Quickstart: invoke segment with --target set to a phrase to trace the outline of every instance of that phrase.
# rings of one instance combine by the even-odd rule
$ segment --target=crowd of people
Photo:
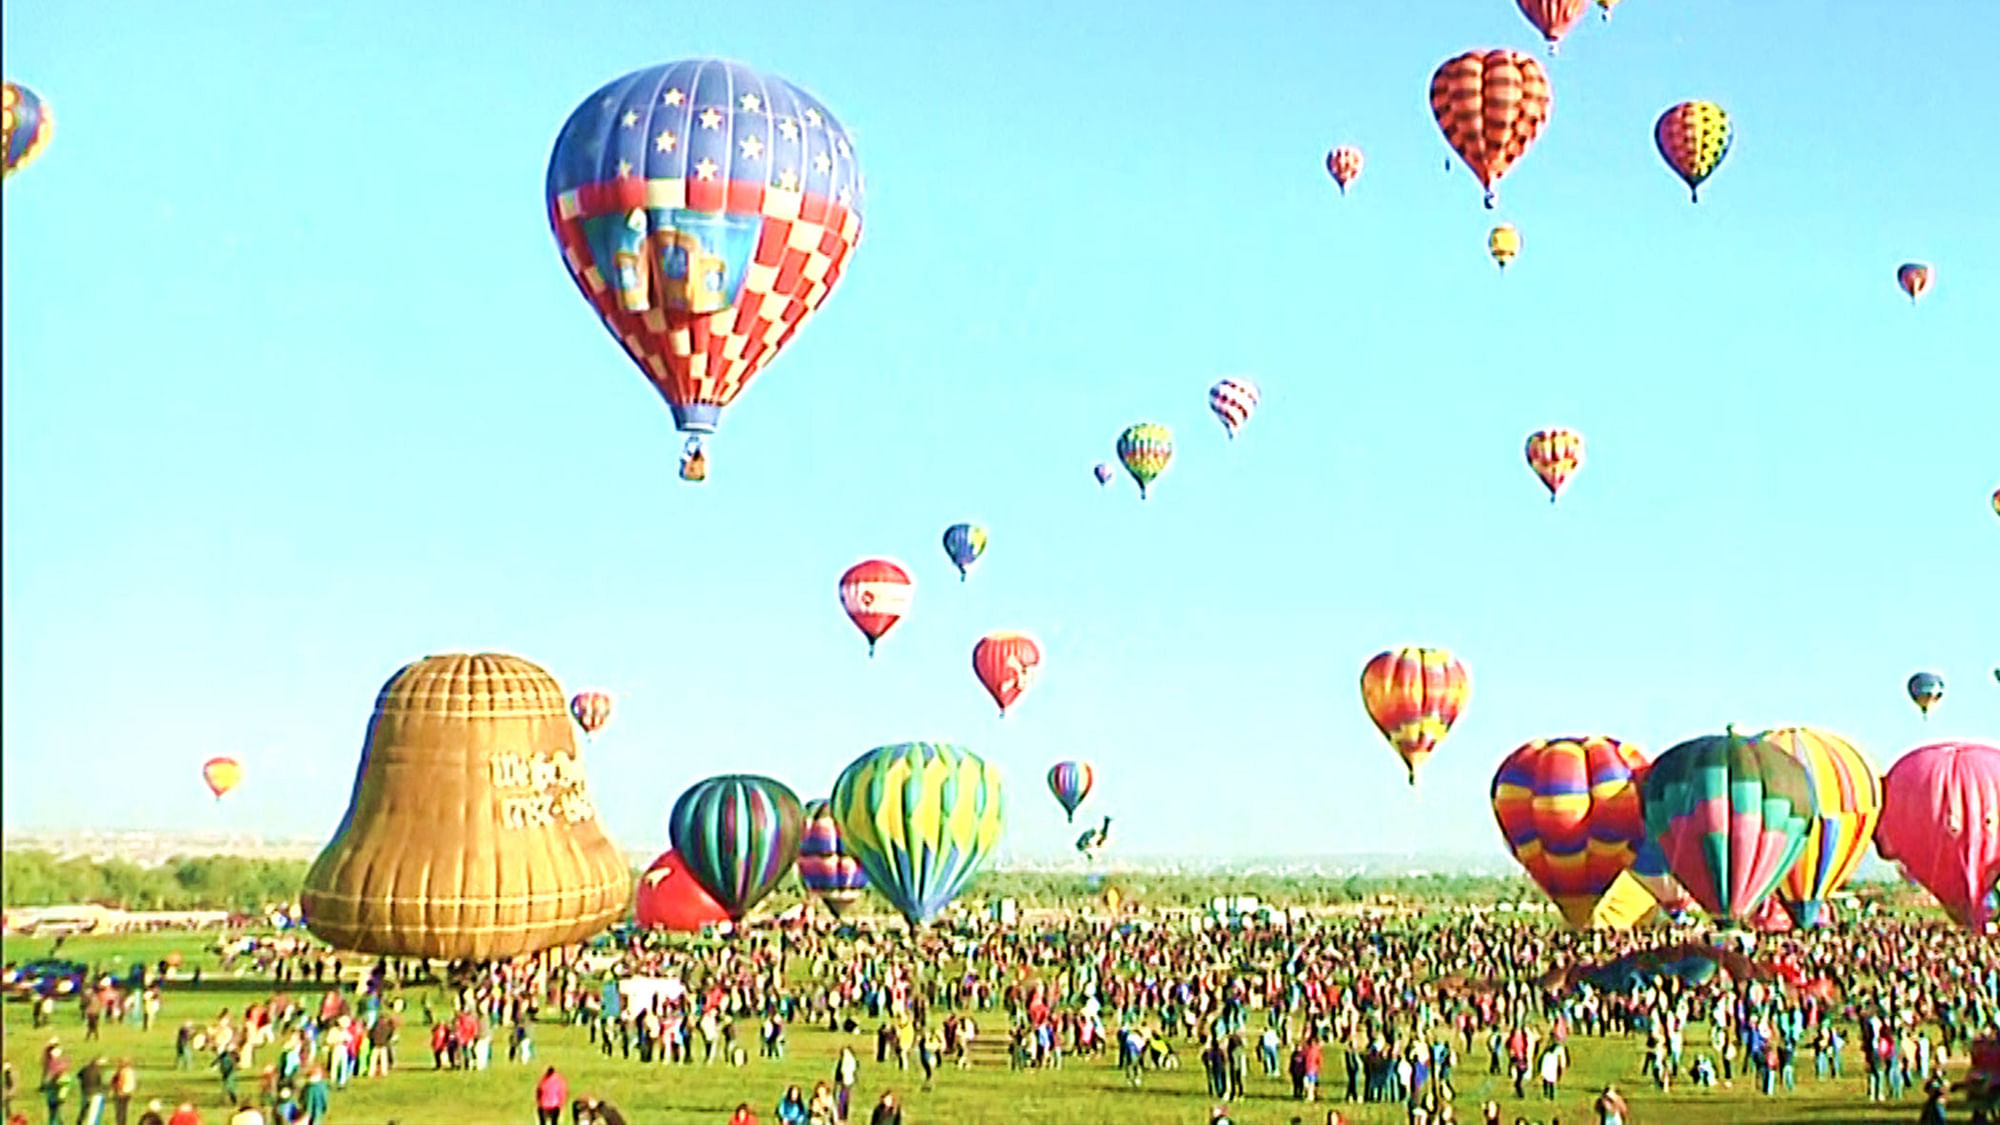
[[[1447,922],[1315,921],[1280,916],[1264,921],[1102,919],[937,928],[913,939],[896,930],[804,925],[753,929],[716,943],[632,935],[595,962],[551,957],[441,971],[384,961],[345,979],[329,952],[304,948],[272,965],[269,997],[174,1027],[176,1069],[213,1072],[230,1125],[323,1125],[343,1088],[406,1068],[483,1071],[499,1056],[534,1075],[534,1112],[545,1123],[568,1116],[573,1125],[624,1125],[621,1110],[535,1062],[537,1030],[567,1024],[600,1054],[640,1066],[753,1066],[752,1059],[786,1059],[790,1030],[807,1025],[837,1033],[823,1081],[737,1106],[731,1125],[771,1120],[781,1125],[901,1125],[905,1106],[891,1089],[869,1100],[857,1094],[866,1057],[897,1086],[930,1089],[951,1071],[984,1065],[1034,1073],[1098,1065],[1141,1087],[1160,1073],[1199,1065],[1216,1121],[1246,1098],[1287,1098],[1336,1123],[1347,1105],[1395,1104],[1411,1125],[1539,1119],[1572,1099],[1572,1043],[1585,1036],[1630,1052],[1629,1084],[1654,1088],[1745,1086],[1768,1098],[1859,1070],[1886,1120],[1943,1114],[1953,1067],[1963,1068],[1972,1039],[2000,1032],[2000,944],[1925,922],[1879,918],[1860,925],[1758,937],[1747,972],[1640,977],[1610,989],[1553,969],[1608,960],[1668,940],[1655,931],[1576,933],[1461,916]],[[35,1090],[55,1125],[195,1125],[197,1109],[144,1100],[132,1060],[71,1055],[51,1036]],[[158,1018],[162,972],[101,979],[76,1000],[87,1046],[110,1020],[150,1029]],[[1602,1125],[1631,1125],[1641,1094],[1605,1085],[1580,1092]],[[8,1073],[10,1103],[27,1097]]]

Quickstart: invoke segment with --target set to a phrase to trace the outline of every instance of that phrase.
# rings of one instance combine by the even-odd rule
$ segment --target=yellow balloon
[[[1519,254],[1522,244],[1522,240],[1517,228],[1510,223],[1504,223],[1492,229],[1488,241],[1489,253],[1502,271]]]

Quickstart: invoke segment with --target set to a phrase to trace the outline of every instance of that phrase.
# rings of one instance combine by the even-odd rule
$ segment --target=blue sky
[[[1987,497],[2000,482],[2000,243],[1987,74],[2000,11],[1980,0],[1902,4],[1629,0],[1607,25],[1590,16],[1551,63],[1553,121],[1486,211],[1431,120],[1425,92],[1439,62],[1477,45],[1542,49],[1509,0],[1344,3],[1160,0],[1141,21],[1107,4],[149,4],[8,4],[3,69],[54,105],[55,143],[4,189],[4,824],[328,834],[340,819],[374,692],[402,663],[433,651],[511,650],[622,699],[587,763],[608,828],[633,847],[664,846],[664,814],[685,784],[723,768],[770,772],[813,797],[859,752],[909,737],[963,741],[1008,771],[1012,853],[1061,852],[1072,838],[1041,778],[1056,758],[1090,757],[1128,852],[1231,855],[1401,849],[1497,852],[1485,791],[1497,760],[1529,737],[1602,731],[1657,750],[1719,727],[1811,723],[1848,734],[1882,765],[1924,740],[2000,735],[2000,526]],[[558,127],[583,97],[627,70],[692,55],[727,55],[790,78],[829,105],[853,135],[868,184],[863,241],[833,298],[725,417],[707,485],[678,483],[671,419],[564,275],[543,214],[542,173]],[[1415,793],[1359,706],[1356,675],[1369,655],[1405,643],[1450,646],[1472,669],[1472,702]],[[917,570],[916,607],[870,662],[834,595],[840,571],[867,554],[898,555]],[[1694,97],[1725,105],[1738,140],[1696,207],[1653,150],[1653,118]],[[1037,631],[1049,653],[1043,681],[1001,722],[969,671],[974,639],[1003,626]],[[1123,425],[1146,418],[1175,426],[1180,454],[1150,501],[1088,479]],[[1555,509],[1520,459],[1523,436],[1547,424],[1583,431],[1589,462]],[[1265,404],[1233,446],[1206,410],[1205,388],[1224,373],[1256,378]],[[988,557],[961,587],[937,542],[961,518],[991,529]],[[220,806],[199,785],[198,763],[219,752],[241,758],[249,780]],[[1343,199],[1319,163],[1335,143],[1362,146],[1368,167]],[[1941,671],[1949,694],[1927,723],[1902,693],[1913,670]],[[1526,248],[1503,277],[1483,251],[1497,217],[1519,225]],[[1892,275],[1907,258],[1936,264],[1937,289],[1912,311]]]

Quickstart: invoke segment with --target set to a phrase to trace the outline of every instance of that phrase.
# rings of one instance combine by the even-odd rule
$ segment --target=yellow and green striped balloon
[[[1142,499],[1146,497],[1149,485],[1166,471],[1174,452],[1172,431],[1166,425],[1148,422],[1133,424],[1121,433],[1116,446],[1117,455],[1140,489]]]
[[[913,927],[929,922],[957,897],[996,850],[1002,831],[1002,789],[999,771],[965,748],[941,743],[911,742],[876,748],[853,762],[836,781],[827,806],[838,823],[843,844],[860,862],[872,886],[882,893]]]

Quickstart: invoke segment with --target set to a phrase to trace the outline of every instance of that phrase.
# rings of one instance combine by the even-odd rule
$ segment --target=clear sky
[[[1989,69],[2000,9],[1986,0],[1627,0],[1607,25],[1591,14],[1550,64],[1554,118],[1487,210],[1431,120],[1426,88],[1439,62],[1473,46],[1543,47],[1510,0],[1385,2],[1089,3],[159,3],[7,4],[4,70],[53,104],[55,143],[4,189],[4,824],[330,834],[343,811],[374,693],[401,664],[434,651],[504,649],[621,699],[586,761],[609,830],[633,847],[665,846],[664,814],[685,784],[724,769],[770,772],[810,798],[870,746],[917,737],[962,741],[1008,771],[1012,852],[1059,853],[1074,839],[1041,781],[1052,760],[1088,756],[1127,853],[1233,855],[1500,849],[1485,796],[1496,761],[1530,737],[1602,731],[1656,750],[1725,725],[1819,724],[1852,737],[1882,766],[1924,740],[2000,737],[2000,357],[2000,234]],[[789,78],[825,102],[853,134],[868,187],[862,243],[829,303],[725,416],[706,485],[679,483],[670,417],[564,274],[544,215],[543,172],[557,129],[581,100],[623,72],[695,54],[729,56]],[[1371,654],[1402,643],[1449,646],[1471,667],[1471,704],[1415,791],[1359,706],[1357,672]],[[1738,140],[1696,207],[1653,149],[1654,117],[1686,98],[1724,104]],[[902,557],[918,574],[915,608],[870,662],[834,591],[843,568],[872,553]],[[1003,722],[970,673],[971,644],[1001,626],[1037,631],[1049,653],[1042,680]],[[1124,425],[1170,423],[1180,452],[1150,501],[1089,479]],[[1523,436],[1547,424],[1581,430],[1589,461],[1554,509],[1521,459]],[[1264,406],[1232,445],[1206,409],[1206,387],[1224,373],[1257,379]],[[991,529],[988,556],[960,586],[938,542],[962,518]],[[218,806],[196,775],[210,754],[239,756],[248,780]],[[1367,170],[1342,199],[1320,162],[1335,143],[1363,147]],[[1949,694],[1926,723],[1903,693],[1914,670],[1942,672]],[[1496,218],[1519,225],[1526,249],[1503,277],[1483,246]],[[1909,258],[1936,264],[1937,288],[1913,311],[1892,275]]]

